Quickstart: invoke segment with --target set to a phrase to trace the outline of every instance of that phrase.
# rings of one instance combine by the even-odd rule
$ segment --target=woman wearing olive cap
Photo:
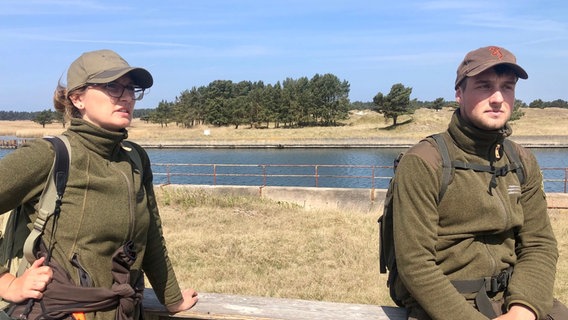
[[[191,308],[199,300],[194,289],[180,290],[166,247],[162,232],[161,222],[153,190],[152,173],[147,153],[139,146],[130,142],[127,147],[123,142],[127,137],[127,128],[131,123],[135,102],[143,98],[146,89],[152,86],[153,78],[147,70],[131,66],[121,57],[110,49],[84,53],[70,65],[67,74],[67,86],[58,85],[54,97],[54,108],[70,118],[70,126],[63,134],[68,138],[72,153],[67,185],[61,204],[61,212],[55,232],[46,226],[46,234],[53,234],[52,257],[48,266],[44,266],[44,258],[38,258],[22,276],[16,278],[5,269],[0,269],[0,298],[15,303],[24,303],[29,297],[37,300],[28,318],[45,315],[45,306],[59,283],[66,280],[57,278],[53,263],[66,273],[67,281],[85,289],[84,297],[94,297],[89,290],[110,289],[121,292],[111,302],[115,307],[79,309],[85,319],[137,319],[141,317],[141,293],[144,288],[144,274],[148,278],[159,300],[171,313]],[[4,212],[20,203],[28,203],[37,198],[43,189],[54,158],[54,150],[51,144],[43,139],[36,139],[4,157],[0,162],[0,176],[5,177],[0,185],[0,212]],[[132,250],[133,262],[126,274],[127,283],[117,286],[110,269],[114,270],[113,257],[120,248],[128,245]],[[81,299],[77,297],[65,297],[71,305]],[[68,313],[54,318],[69,318],[74,317]],[[138,155],[138,164],[131,155],[132,151]]]

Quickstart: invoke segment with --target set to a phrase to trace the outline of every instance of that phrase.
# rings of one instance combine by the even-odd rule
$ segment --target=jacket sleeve
[[[3,157],[0,161],[0,213],[4,213],[39,196],[43,189],[48,175],[54,160],[55,153],[50,143],[42,139],[35,139],[35,140],[22,146]],[[3,266],[0,266],[0,274],[10,271]]]
[[[0,212],[5,212],[14,208],[20,204],[28,201],[39,195],[43,189],[48,175],[54,160],[55,153],[50,143],[42,139],[35,139],[3,157],[0,161],[0,175],[1,179],[0,188]]]
[[[552,306],[553,298],[553,291],[558,254],[557,243],[555,239],[548,215],[546,197],[543,188],[543,180],[541,171],[534,155],[523,148],[520,148],[522,162],[525,169],[526,181],[522,188],[521,200],[524,214],[524,222],[517,234],[516,245],[517,261],[507,293],[506,300],[507,308],[516,303],[525,305],[535,311],[539,319],[544,317]]]
[[[181,292],[173,267],[169,258],[163,233],[161,220],[153,188],[153,178],[149,159],[146,153],[140,148],[143,161],[144,169],[143,173],[148,205],[148,209],[150,213],[150,222],[145,254],[142,267],[148,278],[154,290],[159,301],[166,306],[179,302],[182,298]]]
[[[453,287],[448,278],[436,264],[436,249],[438,222],[437,200],[440,187],[441,170],[415,154],[408,152],[403,158],[398,166],[395,181],[395,188],[393,220],[395,251],[399,275],[403,283],[412,296],[433,319],[487,319],[482,314],[472,307],[460,293]]]

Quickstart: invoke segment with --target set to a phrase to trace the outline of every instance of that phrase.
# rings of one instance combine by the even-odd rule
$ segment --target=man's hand
[[[497,320],[536,320],[536,315],[529,309],[521,305],[513,305],[508,312],[494,319]]]

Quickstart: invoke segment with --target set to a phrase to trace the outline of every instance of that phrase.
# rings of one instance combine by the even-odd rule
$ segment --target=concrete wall
[[[381,213],[386,192],[385,189],[336,188],[283,187],[233,186],[180,185],[166,185],[161,188],[185,188],[191,190],[198,190],[215,194],[238,195],[246,195],[264,197],[273,200],[294,203],[307,208],[325,208],[355,211],[376,213]],[[568,209],[568,194],[562,193],[547,193],[548,207],[558,209]]]

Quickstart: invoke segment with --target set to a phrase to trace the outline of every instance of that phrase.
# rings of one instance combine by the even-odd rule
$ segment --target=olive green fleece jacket
[[[57,228],[53,258],[65,268],[75,283],[79,283],[78,270],[70,262],[74,256],[92,278],[93,286],[110,288],[112,284],[111,258],[116,249],[130,240],[134,243],[138,259],[131,268],[131,285],[145,272],[160,302],[169,305],[181,301],[182,295],[167,253],[153,187],[151,167],[147,153],[139,146],[135,145],[143,164],[142,175],[123,146],[122,141],[127,138],[127,131],[115,132],[105,130],[82,120],[74,119],[65,134],[69,139],[72,152],[68,182],[62,201],[61,212]],[[0,212],[5,212],[21,203],[31,201],[41,193],[54,160],[54,151],[51,143],[42,139],[36,139],[0,159]],[[86,315],[88,319],[115,319],[115,310]],[[51,234],[51,223],[46,224],[46,234]]]
[[[442,171],[440,154],[431,140],[425,139],[410,149],[401,160],[396,172],[393,220],[396,256],[400,279],[408,291],[403,296],[405,306],[420,319],[487,319],[451,285],[450,280],[477,279],[495,275],[510,266],[515,266],[512,278],[504,297],[506,307],[519,303],[529,307],[542,319],[552,306],[553,299],[552,295],[558,254],[557,245],[549,220],[541,172],[534,155],[519,145],[513,144],[519,151],[526,174],[526,180],[521,188],[516,174],[512,172],[497,179],[497,186],[490,190],[491,173],[456,169],[452,180],[441,202],[437,203]],[[506,156],[496,157],[496,148],[512,131],[508,125],[500,131],[482,131],[466,123],[461,117],[458,109],[452,118],[447,131],[443,134],[453,158],[464,162],[501,167],[510,161]]]

